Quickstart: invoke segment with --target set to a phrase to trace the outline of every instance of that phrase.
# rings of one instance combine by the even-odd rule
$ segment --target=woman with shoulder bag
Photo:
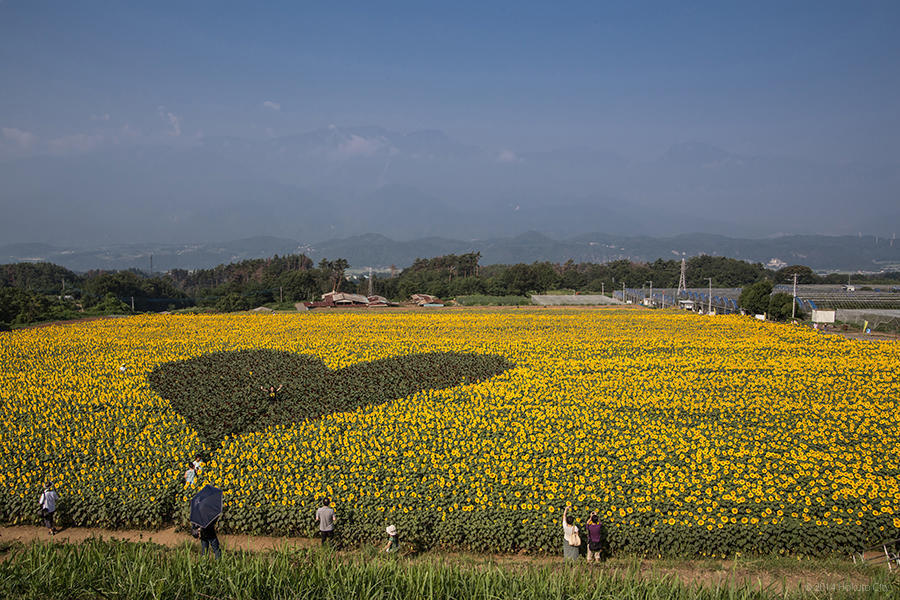
[[[563,553],[565,560],[577,560],[579,556],[581,541],[578,531],[578,527],[574,523],[574,517],[568,514],[569,507],[566,505],[562,518],[562,525],[564,534]]]

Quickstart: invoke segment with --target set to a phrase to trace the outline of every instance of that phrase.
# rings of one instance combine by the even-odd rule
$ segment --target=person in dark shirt
[[[218,519],[216,519],[208,525],[199,529],[199,538],[201,542],[202,556],[206,556],[210,547],[217,561],[221,556],[221,551],[215,528],[215,525]]]
[[[603,526],[596,511],[590,514],[589,521],[587,525],[588,535],[588,540],[587,561],[590,562],[593,560],[597,562],[601,562],[604,544],[604,535]]]

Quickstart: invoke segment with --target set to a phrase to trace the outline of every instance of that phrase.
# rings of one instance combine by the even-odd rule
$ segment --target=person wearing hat
[[[58,494],[53,488],[52,482],[48,482],[39,500],[40,510],[44,525],[48,528],[50,535],[55,535],[56,531],[53,522],[54,515],[56,510],[58,498]]]
[[[390,525],[386,528],[386,532],[388,536],[388,542],[384,548],[384,552],[391,553],[398,552],[399,548],[399,533],[395,525]]]

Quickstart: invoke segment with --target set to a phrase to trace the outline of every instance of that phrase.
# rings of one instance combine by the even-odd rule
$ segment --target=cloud
[[[281,107],[280,103],[269,100],[267,100],[262,103],[262,107],[265,108],[270,109],[274,111],[280,111]]]
[[[171,112],[166,111],[164,106],[160,105],[158,108],[158,112],[163,121],[168,123],[171,128],[167,133],[172,136],[177,137],[181,136],[181,118]]]
[[[92,114],[89,118],[93,121],[109,121],[110,117],[109,113],[104,113],[100,115],[96,115]]]
[[[502,163],[514,163],[521,162],[521,159],[512,151],[505,149],[498,153],[497,160]]]
[[[3,138],[12,142],[20,148],[27,149],[33,146],[38,140],[37,136],[30,132],[18,129],[19,128],[11,128],[3,127],[2,132]]]
[[[94,149],[104,141],[104,136],[97,134],[89,134],[80,133],[76,134],[64,136],[50,140],[48,143],[49,150],[53,153],[60,154],[66,154],[84,152]]]
[[[120,127],[119,132],[120,136],[124,138],[137,138],[141,136],[141,132],[133,128],[130,123],[126,123]]]
[[[376,138],[366,138],[352,133],[349,138],[339,144],[336,155],[340,158],[349,158],[361,156],[372,156],[385,146],[384,140]]]

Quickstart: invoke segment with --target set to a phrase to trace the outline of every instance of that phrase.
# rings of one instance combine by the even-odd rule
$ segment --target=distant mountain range
[[[144,145],[121,140],[67,153],[36,154],[0,160],[0,240],[6,243],[35,241],[80,247],[155,241],[177,245],[187,240],[207,243],[259,235],[316,241],[378,232],[399,241],[441,236],[462,240],[508,238],[533,230],[569,244],[561,252],[593,256],[577,242],[594,231],[614,232],[618,236],[669,236],[699,230],[743,238],[758,238],[786,232],[850,235],[860,231],[891,235],[900,227],[900,162],[889,156],[882,162],[831,164],[774,155],[746,156],[700,142],[679,143],[641,160],[591,148],[563,148],[528,152],[466,145],[437,130],[398,132],[379,127],[330,127],[300,134],[252,140],[229,137],[205,137]],[[618,237],[602,236],[598,243],[617,245]],[[645,255],[642,245],[633,251]]]
[[[410,241],[397,241],[380,234],[367,234],[308,244],[287,238],[256,237],[221,243],[184,244],[122,244],[99,246],[69,247],[35,243],[0,245],[0,263],[47,261],[81,272],[93,269],[117,270],[135,268],[145,271],[154,271],[205,268],[246,259],[303,253],[317,262],[323,258],[346,258],[354,269],[406,267],[418,258],[478,251],[482,254],[481,264],[509,264],[539,261],[564,262],[571,259],[577,262],[604,262],[622,259],[647,262],[659,259],[676,259],[703,254],[730,257],[777,267],[783,264],[803,264],[818,270],[863,271],[900,270],[900,241],[866,236],[789,235],[762,239],[746,239],[697,233],[667,237],[621,236],[599,233],[586,234],[566,239],[554,239],[536,231],[515,236],[466,241],[441,237],[425,237]]]

